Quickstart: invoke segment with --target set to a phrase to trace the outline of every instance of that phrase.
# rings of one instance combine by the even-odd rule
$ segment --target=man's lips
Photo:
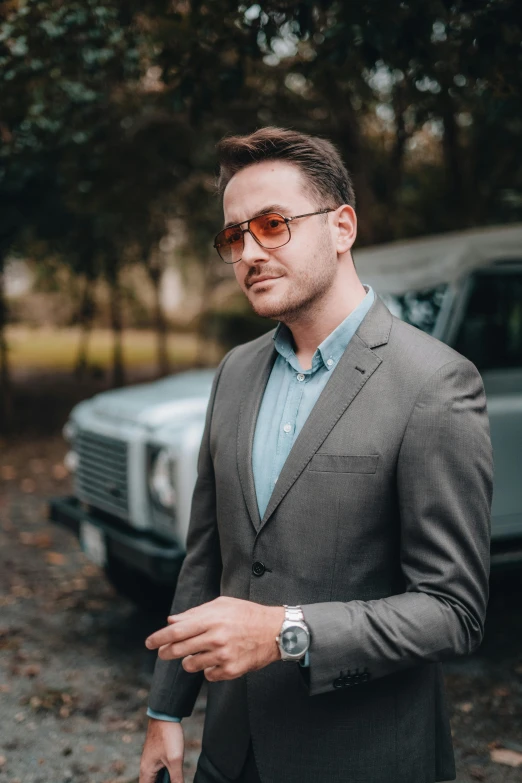
[[[251,287],[258,283],[274,280],[279,279],[280,276],[262,276],[252,280],[249,284],[249,287]]]

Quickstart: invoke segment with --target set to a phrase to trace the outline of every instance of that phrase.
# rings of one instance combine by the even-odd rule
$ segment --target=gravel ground
[[[1,443],[0,554],[0,783],[137,783],[139,762],[148,719],[145,712],[156,652],[145,650],[144,639],[151,631],[164,625],[164,617],[143,614],[114,592],[102,572],[85,558],[74,536],[46,521],[46,497],[69,492],[69,479],[61,464],[64,448],[60,437],[48,437],[39,442]],[[492,576],[485,641],[474,655],[444,664],[459,782],[484,781],[491,783],[522,783],[522,580],[520,571]],[[205,701],[203,692],[192,717],[184,720],[186,743],[186,782],[191,781],[199,753]]]

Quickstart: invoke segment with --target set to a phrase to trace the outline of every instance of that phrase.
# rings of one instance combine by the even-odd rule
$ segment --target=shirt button
[[[289,433],[291,430],[291,425],[290,423],[286,423],[283,428],[286,433]]]
[[[300,373],[296,375],[298,381],[304,381],[305,376],[303,376],[305,375]]]
[[[328,359],[327,361],[327,365],[330,366],[332,366],[334,362],[333,361],[332,359]]]

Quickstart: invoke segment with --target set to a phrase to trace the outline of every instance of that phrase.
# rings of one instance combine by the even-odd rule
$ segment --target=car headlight
[[[151,455],[149,474],[149,488],[152,499],[164,509],[173,510],[176,505],[176,494],[174,472],[175,462],[172,454],[166,448],[162,448]]]
[[[74,473],[77,471],[79,464],[79,455],[75,450],[71,450],[67,452],[64,458],[64,465],[69,473]]]
[[[78,429],[77,425],[71,420],[68,420],[65,424],[62,429],[62,434],[65,440],[70,443],[73,441],[77,433]]]

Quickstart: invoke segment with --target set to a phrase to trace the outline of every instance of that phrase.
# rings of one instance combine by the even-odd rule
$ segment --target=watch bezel
[[[277,638],[277,642],[281,653],[282,660],[292,660],[299,661],[305,656],[310,646],[310,635],[309,630],[305,622],[301,621],[295,621],[285,620],[282,625],[280,632]],[[307,637],[307,641],[305,649],[299,653],[293,654],[289,652],[284,648],[283,641],[283,634],[291,628],[298,628],[306,633]]]

